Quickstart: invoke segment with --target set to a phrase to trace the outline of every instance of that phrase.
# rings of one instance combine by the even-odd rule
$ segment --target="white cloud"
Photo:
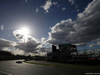
[[[12,47],[13,45],[14,43],[15,45],[15,42],[4,39],[0,38],[0,48],[7,47]]]
[[[83,12],[78,14],[78,17],[74,26],[76,32],[77,33],[75,34],[80,36],[79,40],[86,42],[87,41],[92,41],[97,39],[100,38],[100,32],[99,34],[100,30],[100,25],[99,27],[100,23],[100,20],[99,22],[100,17],[99,13],[100,13],[99,9],[100,11],[100,1],[93,0],[93,2],[91,2]]]
[[[100,0],[96,1],[98,0],[92,0],[94,1],[90,3],[83,12],[78,14],[78,18],[74,21],[70,20],[72,19],[63,20],[59,23],[58,23],[54,26],[51,28],[51,32],[49,32],[49,39],[47,41],[48,43],[53,44],[69,43],[78,44],[82,44],[83,42],[83,44],[97,39],[100,38],[100,20],[99,22],[100,18],[100,10],[99,12],[100,8]]]
[[[22,50],[18,50],[14,49],[16,50],[11,51],[14,55],[18,55],[16,54],[21,55],[26,55],[26,52]]]
[[[5,51],[11,52],[12,54],[17,55],[17,54],[21,55],[25,55],[25,52],[22,50],[18,50],[13,47],[3,47],[2,50]]]
[[[47,0],[45,4],[41,6],[40,7],[44,9],[46,13],[48,13],[50,8],[51,8],[52,5],[57,5],[59,3],[55,2],[52,2],[52,0]]]
[[[29,0],[25,0],[26,4],[28,1]]]
[[[36,12],[40,11],[38,10],[40,9],[36,8]]]
[[[51,3],[54,5],[55,5],[59,4],[56,2]]]
[[[100,41],[97,41],[97,45],[100,45]]]
[[[46,52],[50,52],[50,48],[49,47],[45,47],[41,45],[40,41],[39,41],[36,39],[32,37],[27,39],[29,40],[26,42],[18,42],[20,41],[16,42],[11,41],[4,39],[0,38],[0,50],[8,51],[16,55],[16,54],[25,55],[29,55],[27,54],[31,53],[31,55],[39,54],[39,52],[42,52],[42,55],[46,53]],[[42,38],[43,40],[45,39],[43,38]],[[20,40],[20,39],[19,38],[19,40]]]
[[[15,42],[4,39],[0,38],[0,50],[8,51],[16,55],[16,54],[25,55],[30,53],[28,52],[34,53],[38,50],[41,49],[37,47],[41,44],[35,41],[36,39],[28,41],[27,43],[23,43]]]
[[[23,36],[25,35],[21,34],[19,30],[15,30],[14,32],[13,30],[13,34],[16,38],[17,40],[18,38],[18,42],[19,41],[15,47],[16,49],[23,50],[27,52],[30,52],[35,51],[39,49],[38,46],[41,44],[39,40],[38,42],[38,39],[31,37],[33,36],[27,35],[27,39],[26,36]],[[26,40],[28,41],[25,41]]]
[[[1,25],[1,30],[3,30],[4,29],[4,25]]]
[[[45,4],[42,6],[40,7],[43,8],[46,12],[47,13],[48,13],[50,8],[52,5],[52,4],[51,0],[47,0]]]
[[[14,47],[19,44],[15,43],[17,42],[7,40],[5,39],[0,38],[0,50],[8,51],[16,55],[16,54],[20,54],[23,55],[24,53],[24,51],[22,50],[18,50]]]
[[[52,44],[58,44],[65,43],[69,43],[70,42],[69,38],[70,39],[69,35],[70,36],[69,34],[73,34],[74,32],[74,27],[73,29],[74,21],[73,23],[72,19],[67,19],[69,20],[64,20],[59,23],[58,23],[54,26],[51,28],[51,32],[49,32],[49,39],[46,41]]]
[[[69,0],[69,3],[70,1],[72,6],[75,2],[75,0]]]
[[[43,38],[42,36],[41,41],[44,45],[46,40],[44,37]]]
[[[79,12],[79,10],[78,6],[75,2],[75,0],[70,0],[68,1],[72,4],[70,5],[74,5],[77,12]]]
[[[49,48],[43,45],[48,45],[44,43],[46,42],[45,41],[46,39],[44,37],[40,39],[42,40],[40,41],[37,39],[29,35],[27,37],[27,41],[25,42],[24,40],[25,38],[23,34],[22,33],[21,34],[19,30],[15,30],[14,32],[13,30],[13,35],[15,36],[18,41],[16,45],[14,45],[15,49],[20,50],[26,52],[24,53],[28,52],[36,54],[40,54],[38,53],[42,52],[42,55],[49,51]],[[48,50],[47,51],[47,49],[48,49]],[[17,53],[18,53],[18,52],[17,51]]]
[[[62,10],[65,11],[66,9],[67,8],[63,7]]]
[[[33,52],[39,49],[38,46],[41,44],[36,42],[36,41],[33,40],[25,43],[17,43],[19,44],[14,47],[17,49],[22,50],[26,52]]]
[[[13,35],[18,39],[16,40],[23,41],[24,41],[24,36],[21,32],[20,30],[15,30],[14,32],[13,30]]]
[[[90,44],[89,47],[94,47],[96,45],[94,44]]]

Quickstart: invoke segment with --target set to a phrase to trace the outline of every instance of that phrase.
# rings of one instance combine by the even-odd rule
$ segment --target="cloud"
[[[43,8],[46,12],[46,13],[50,12],[48,11],[52,5],[52,4],[51,0],[47,0],[45,4],[42,6],[40,7]]]
[[[78,17],[74,26],[76,33],[76,35],[80,36],[78,39],[82,42],[87,42],[95,40],[99,38],[100,38],[100,32],[99,34],[100,30],[100,23],[99,18],[100,20],[100,14],[99,16],[100,10],[99,12],[100,8],[100,1],[93,0],[93,2],[91,2],[83,12],[78,14]]]
[[[39,49],[38,46],[41,44],[39,40],[38,42],[38,39],[34,38],[33,37],[29,35],[25,36],[18,30],[14,30],[16,31],[13,31],[13,35],[15,36],[18,41],[17,45],[15,47],[16,49],[23,50],[26,52],[30,52],[35,51]],[[25,40],[26,40],[26,41],[25,42]]]
[[[55,5],[59,4],[56,2],[51,3],[54,5]]]
[[[13,44],[15,45],[15,42],[4,39],[0,38],[0,48],[6,47],[10,47],[14,45]]]
[[[75,2],[75,0],[69,0],[69,1],[71,4],[72,6]]]
[[[16,43],[16,42],[11,41],[4,39],[0,38],[0,50],[7,51],[11,52],[11,53],[15,54],[14,51],[16,51],[14,46],[18,45]]]
[[[74,27],[73,29],[74,21],[73,23],[72,19],[67,19],[69,20],[64,20],[59,23],[58,23],[54,26],[51,28],[51,32],[47,33],[49,34],[49,39],[46,41],[49,42],[51,44],[55,44],[68,43],[70,42],[69,38],[69,34],[73,34],[74,32]]]
[[[98,0],[98,1],[96,0],[92,0],[94,1],[90,3],[83,12],[78,14],[78,18],[74,21],[72,21],[72,19],[63,20],[59,23],[58,23],[54,26],[51,28],[51,32],[49,32],[49,40],[48,38],[47,43],[54,44],[68,43],[79,44],[83,44],[97,39],[100,38],[100,20],[99,22],[100,16],[100,10],[99,12],[100,8],[100,1]]]
[[[25,55],[27,53],[25,51],[21,50],[14,50],[11,52],[15,55]]]
[[[1,25],[1,32],[4,28],[4,25]]]
[[[41,44],[36,42],[37,41],[32,40],[30,41],[29,41],[25,43],[17,43],[19,44],[14,47],[17,49],[22,50],[26,52],[33,52],[39,49],[38,46]]]
[[[39,52],[43,52],[41,53],[46,52],[47,53],[52,52],[52,47],[51,46],[49,47],[44,47],[42,46],[39,50]]]
[[[2,50],[5,51],[11,52],[12,54],[17,55],[26,55],[27,52],[26,52],[22,50],[15,49],[14,47],[3,47]]]
[[[28,1],[29,0],[25,0],[26,4]]]
[[[18,50],[14,47],[19,44],[15,43],[17,42],[7,40],[5,39],[0,38],[0,50],[7,51],[8,51],[16,55],[17,54],[25,55],[24,54],[26,53],[22,50]]]
[[[21,41],[15,42],[4,39],[0,38],[0,50],[8,51],[16,55],[17,54],[24,55],[28,55],[30,52],[32,55],[39,54],[41,51],[43,56],[43,52],[45,55],[46,52],[50,52],[50,48],[42,46],[40,42],[41,41],[39,41],[36,39],[32,37],[28,38],[28,41],[26,42],[19,42]]]
[[[44,37],[43,38],[42,36],[41,41],[44,45],[46,40]]]
[[[23,42],[24,43],[20,42],[22,43],[18,42],[15,42],[4,39],[0,38],[0,50],[8,51],[16,55],[16,54],[25,55],[30,53],[28,52],[34,53],[41,48],[37,47],[41,44],[35,40],[37,39],[34,38],[35,39],[31,38],[33,39],[29,39],[31,40],[25,43]]]
[[[38,10],[40,9],[36,8],[36,12],[40,11]]]
[[[66,9],[67,8],[63,7],[62,10],[65,11]]]
[[[16,50],[18,50],[17,53],[20,53],[18,51],[24,51],[24,54],[29,52],[32,53],[34,54],[32,55],[37,54],[42,54],[43,55],[44,54],[45,56],[46,52],[50,52],[50,48],[49,48],[43,45],[48,45],[44,43],[46,42],[45,41],[46,39],[44,37],[40,39],[42,40],[40,41],[37,39],[29,35],[28,34],[26,39],[26,36],[23,35],[20,30],[14,30],[13,33],[14,37],[15,36],[18,41],[16,45],[14,46]],[[26,40],[28,41],[25,41]],[[16,52],[16,51],[15,50],[15,52]],[[21,54],[22,54],[22,53],[21,52]]]
[[[89,47],[94,47],[96,45],[94,44],[90,44]]]
[[[46,13],[48,13],[50,8],[51,8],[52,5],[57,5],[59,3],[55,2],[52,2],[52,0],[47,0],[45,4],[41,6],[40,7],[44,9]]]
[[[18,40],[23,40],[24,36],[21,32],[20,30],[15,30],[14,32],[13,30],[13,34],[17,39]]]
[[[99,45],[100,47],[100,41],[97,41],[97,45]]]
[[[98,41],[95,43],[90,44],[89,47],[91,47],[100,46],[100,40],[96,40]]]
[[[68,1],[72,4],[70,5],[74,5],[77,12],[79,12],[79,10],[78,5],[77,5],[75,0],[70,0]]]

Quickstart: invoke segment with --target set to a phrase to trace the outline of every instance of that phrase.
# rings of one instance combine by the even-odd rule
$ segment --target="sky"
[[[100,0],[40,0],[0,0],[0,49],[3,50],[8,50],[15,53],[15,54],[20,53],[25,53],[27,52],[36,54],[40,52],[45,53],[45,52],[49,52],[51,50],[51,46],[52,44],[56,45],[60,44],[71,43],[77,45],[77,46],[86,45],[86,49],[91,48],[96,46],[99,47],[100,43],[100,20],[99,22],[100,16]],[[25,29],[26,27],[26,30],[22,30]],[[81,49],[81,48],[82,47],[78,48]]]

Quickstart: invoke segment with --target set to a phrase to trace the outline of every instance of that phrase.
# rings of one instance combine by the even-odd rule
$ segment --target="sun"
[[[22,27],[24,28],[20,29],[21,33],[25,36],[25,35],[29,35],[29,33],[30,33],[28,28],[26,27]]]

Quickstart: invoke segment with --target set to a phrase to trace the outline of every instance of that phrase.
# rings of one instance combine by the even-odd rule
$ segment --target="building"
[[[72,53],[77,51],[77,49],[75,45],[69,44],[59,44],[59,49],[56,48],[56,46],[52,45],[52,52],[51,53],[47,53],[47,57],[46,60],[49,61],[64,61],[68,60],[72,58]]]

